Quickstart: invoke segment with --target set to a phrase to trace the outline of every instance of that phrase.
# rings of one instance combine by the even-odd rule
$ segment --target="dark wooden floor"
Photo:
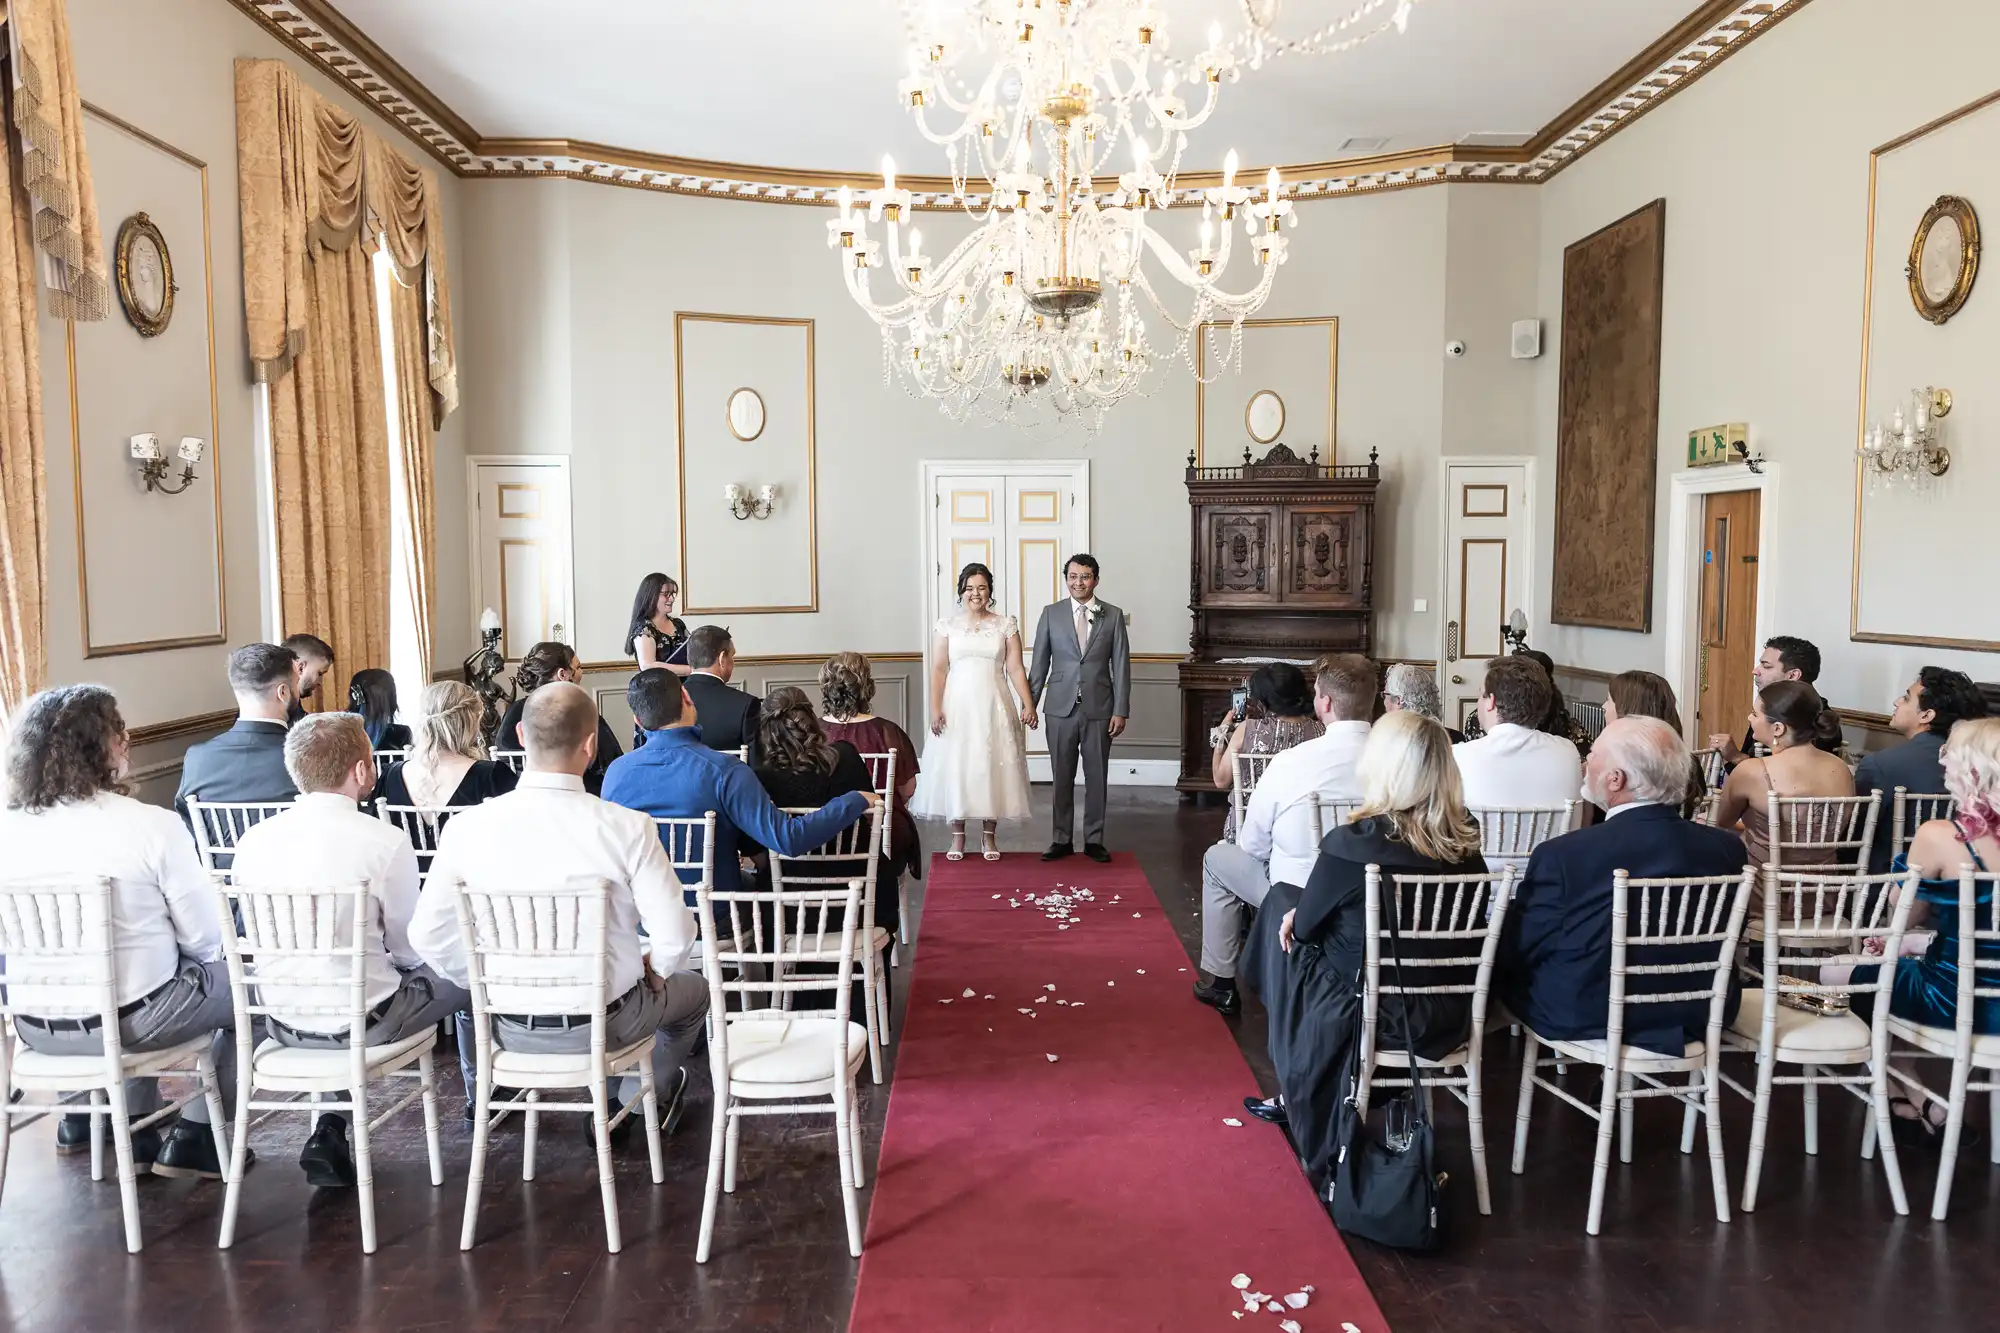
[[[652,1187],[638,1142],[618,1162],[625,1252],[606,1255],[592,1155],[578,1126],[545,1127],[535,1183],[520,1182],[518,1132],[499,1135],[489,1165],[479,1247],[465,1255],[456,1246],[470,1136],[459,1127],[454,1073],[445,1118],[446,1186],[430,1187],[415,1113],[377,1135],[378,1253],[363,1259],[352,1195],[308,1190],[294,1164],[304,1117],[263,1126],[252,1139],[264,1161],[249,1175],[235,1250],[215,1251],[220,1186],[141,1179],[147,1250],[137,1258],[123,1253],[115,1183],[92,1184],[85,1156],[56,1159],[48,1121],[17,1135],[0,1210],[0,1328],[15,1333],[89,1333],[144,1328],[218,1333],[332,1330],[844,1329],[856,1268],[846,1253],[828,1123],[759,1121],[746,1130],[738,1194],[724,1200],[711,1264],[694,1264],[710,1103],[704,1070],[696,1070],[691,1112],[667,1151],[668,1183]],[[1613,1167],[1602,1237],[1582,1233],[1593,1143],[1581,1115],[1541,1101],[1526,1174],[1507,1173],[1516,1080],[1506,1037],[1495,1038],[1488,1064],[1488,1134],[1496,1213],[1484,1219],[1473,1208],[1462,1110],[1440,1098],[1440,1147],[1462,1203],[1447,1252],[1409,1258],[1356,1241],[1355,1257],[1398,1333],[1437,1329],[1654,1330],[1886,1327],[1938,1331],[1993,1327],[2000,1269],[2000,1174],[1978,1149],[1962,1161],[1950,1223],[1927,1221],[1934,1159],[1905,1157],[1915,1217],[1896,1219],[1877,1165],[1857,1158],[1860,1104],[1833,1093],[1822,1104],[1822,1155],[1803,1156],[1797,1099],[1780,1101],[1758,1212],[1718,1226],[1712,1215],[1705,1156],[1681,1157],[1674,1110],[1642,1105],[1635,1163]],[[1169,792],[1123,788],[1113,793],[1112,844],[1136,851],[1193,955],[1201,852],[1219,832],[1221,810],[1180,805]],[[1252,1006],[1229,1024],[1261,1081],[1270,1084],[1260,1013]],[[1737,1100],[1725,1112],[1732,1189],[1740,1190],[1749,1111]],[[871,1169],[889,1088],[864,1089]],[[1002,839],[1008,850],[1039,849],[1041,830],[1031,825]],[[909,967],[896,975],[898,1011]]]

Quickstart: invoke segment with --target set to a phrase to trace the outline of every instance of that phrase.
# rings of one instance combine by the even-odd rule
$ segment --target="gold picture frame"
[[[1961,196],[1941,195],[1927,210],[1915,231],[1905,272],[1911,297],[1918,314],[1933,324],[1942,325],[1955,315],[1969,297],[1978,272],[1980,245],[1977,215],[1970,202]],[[1954,223],[1960,238],[1960,255],[1957,275],[1949,291],[1941,298],[1934,299],[1925,281],[1924,263],[1933,231],[1939,223],[1948,219]]]
[[[176,291],[171,254],[163,234],[146,213],[142,211],[123,221],[117,235],[115,249],[116,281],[121,305],[128,320],[142,337],[156,337],[165,331],[172,319]],[[135,246],[142,240],[148,242],[157,256],[159,266],[160,300],[158,311],[149,312],[142,303],[143,299],[135,287],[133,275],[133,257]]]

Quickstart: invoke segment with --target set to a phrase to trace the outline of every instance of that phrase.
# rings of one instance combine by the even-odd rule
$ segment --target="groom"
[[[1080,754],[1086,782],[1085,854],[1101,864],[1112,859],[1103,844],[1111,741],[1123,731],[1129,714],[1130,658],[1122,611],[1094,596],[1100,569],[1093,555],[1072,555],[1064,570],[1070,598],[1044,608],[1035,633],[1029,682],[1031,693],[1045,720],[1054,783],[1053,842],[1042,859],[1050,862],[1070,855],[1073,848],[1073,787]]]

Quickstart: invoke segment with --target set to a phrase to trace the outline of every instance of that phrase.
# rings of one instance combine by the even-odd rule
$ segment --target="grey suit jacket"
[[[1855,770],[1855,794],[1881,793],[1870,873],[1885,873],[1891,868],[1894,852],[1892,842],[1895,787],[1901,786],[1913,794],[1937,794],[1945,791],[1940,753],[1945,739],[1927,731],[1903,743],[1864,757]]]
[[[1037,624],[1028,683],[1036,704],[1048,715],[1066,717],[1075,713],[1092,720],[1129,717],[1130,657],[1122,610],[1098,597],[1094,603],[1102,610],[1081,653],[1076,639],[1071,598],[1046,606]]]
[[[239,719],[228,731],[188,749],[184,757],[180,784],[174,805],[185,821],[188,816],[186,803],[190,797],[208,802],[276,802],[292,800],[298,792],[284,764],[285,726],[277,722]]]

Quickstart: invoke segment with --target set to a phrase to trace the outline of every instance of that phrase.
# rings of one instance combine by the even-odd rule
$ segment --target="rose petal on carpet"
[[[1336,1333],[1345,1321],[1373,1333],[1387,1325],[1280,1131],[1257,1122],[1228,1126],[1257,1087],[1223,1020],[1188,993],[1196,975],[1146,878],[1128,854],[1106,865],[1009,855],[998,862],[933,860],[850,1325],[851,1333],[1089,1333],[1277,1327],[1277,1314],[1244,1315],[1237,1273],[1273,1298],[1314,1287],[1309,1308],[1285,1312],[1308,1332]],[[1028,900],[1061,894],[1055,906]]]

